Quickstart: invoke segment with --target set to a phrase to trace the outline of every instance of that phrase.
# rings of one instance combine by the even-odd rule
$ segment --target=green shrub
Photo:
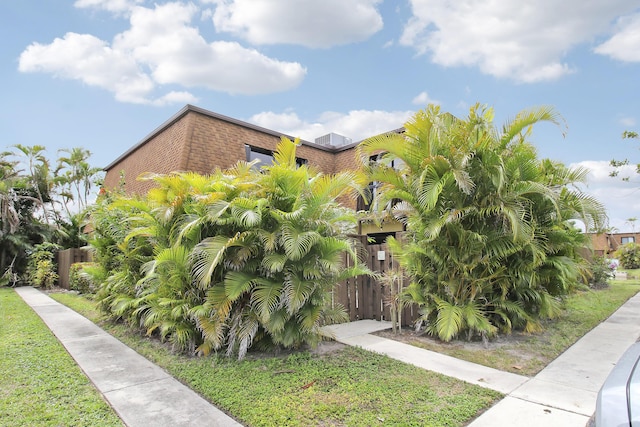
[[[616,258],[619,259],[621,266],[626,269],[635,269],[640,268],[640,245],[632,242],[619,247],[615,254]]]
[[[75,263],[71,265],[69,273],[69,286],[70,290],[74,290],[84,294],[90,293],[94,293],[97,287],[94,282],[91,274],[86,271],[86,269],[96,268],[98,264],[91,262],[84,262],[80,263]]]
[[[605,258],[600,256],[596,256],[592,261],[589,268],[590,278],[589,282],[589,286],[596,288],[606,286],[608,285],[608,280],[614,276],[616,264]]]
[[[55,255],[60,248],[58,245],[51,243],[42,243],[34,247],[34,251],[28,256],[27,278],[31,285],[35,287],[39,287],[49,289],[55,285],[59,278],[56,272],[57,266],[54,260]]]
[[[332,303],[331,294],[334,284],[370,271],[358,261],[355,239],[350,237],[357,222],[355,212],[341,206],[337,199],[349,196],[358,188],[357,174],[351,172],[323,175],[310,166],[296,164],[296,143],[283,138],[274,154],[274,162],[259,171],[254,163],[239,162],[235,168],[205,176],[194,173],[148,174],[143,179],[153,180],[155,184],[145,197],[130,197],[105,193],[92,210],[93,246],[104,279],[97,279],[96,300],[106,312],[133,325],[142,325],[149,335],[156,334],[184,352],[206,354],[225,349],[227,354],[243,358],[251,346],[292,348],[317,344],[322,338],[321,325],[348,320],[343,307]]]

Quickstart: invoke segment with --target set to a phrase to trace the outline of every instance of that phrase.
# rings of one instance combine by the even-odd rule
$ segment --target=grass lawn
[[[502,396],[498,393],[408,365],[364,350],[333,344],[328,352],[295,352],[278,356],[250,353],[247,359],[241,362],[216,356],[199,358],[193,358],[172,354],[165,345],[129,332],[122,326],[102,321],[92,302],[75,294],[61,293],[51,296],[94,321],[140,353],[161,366],[209,400],[247,425],[254,426],[363,426],[386,425],[419,426],[462,426],[488,408]]]
[[[491,341],[486,348],[481,342],[468,342],[461,340],[445,343],[425,335],[406,330],[398,336],[385,332],[381,334],[416,346],[501,370],[528,376],[533,376],[585,334],[613,313],[621,305],[640,290],[640,280],[613,280],[609,288],[579,292],[567,298],[563,312],[559,318],[544,322],[545,331],[537,334],[526,334],[515,332],[507,336],[501,336]]]
[[[626,273],[628,279],[636,279],[634,280],[640,279],[640,269],[627,269],[619,268],[617,271]]]
[[[32,427],[47,426],[123,426],[123,424],[81,371],[70,356],[41,320],[12,289],[0,288],[0,426],[28,426]]]

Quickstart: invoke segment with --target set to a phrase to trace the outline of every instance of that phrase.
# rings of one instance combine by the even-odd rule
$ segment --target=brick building
[[[640,243],[640,233],[631,232],[629,233],[587,233],[591,240],[593,252],[594,255],[601,256],[611,256],[619,247],[628,243]]]
[[[141,141],[105,167],[106,175],[104,184],[107,189],[118,187],[122,173],[125,177],[125,192],[143,194],[153,183],[137,181],[136,177],[145,172],[166,173],[177,171],[193,171],[204,174],[212,172],[215,167],[226,169],[232,167],[240,160],[251,160],[257,157],[263,160],[275,149],[282,136],[293,140],[293,137],[215,113],[188,104]],[[297,151],[299,158],[312,164],[325,174],[356,167],[354,143],[339,146],[325,145],[302,141]]]
[[[123,185],[126,193],[133,194],[144,194],[154,185],[152,181],[138,181],[137,177],[146,172],[166,174],[178,171],[191,171],[203,174],[211,173],[215,168],[228,169],[241,160],[250,161],[257,158],[268,164],[272,159],[271,155],[283,136],[293,140],[293,137],[190,105],[186,106],[107,166],[104,184],[105,189],[114,189]],[[390,309],[385,302],[388,298],[389,288],[380,281],[369,276],[361,276],[336,288],[334,296],[336,304],[341,304],[347,309],[350,319],[390,319]],[[358,168],[360,163],[356,156],[356,143],[335,133],[318,137],[314,142],[302,141],[296,152],[299,161],[310,164],[323,173],[330,174]],[[394,221],[385,222],[381,226],[372,222],[360,221],[356,232],[367,249],[366,262],[370,269],[382,273],[396,265],[391,255],[387,256],[386,237],[404,230],[402,224]],[[340,202],[353,209],[367,210],[368,206],[361,200],[344,199]],[[403,324],[408,325],[419,313],[411,307],[405,307],[402,316]],[[401,128],[390,132],[402,133],[405,129]]]
[[[293,137],[190,105],[186,106],[157,128],[142,140],[105,167],[106,174],[104,184],[105,189],[113,189],[124,183],[124,190],[128,193],[144,194],[153,186],[152,182],[135,180],[138,176],[146,172],[160,173],[164,174],[179,171],[192,171],[204,174],[210,173],[217,167],[224,169],[232,167],[240,160],[250,161],[257,158],[269,163],[271,154],[283,136],[293,140]],[[356,143],[335,133],[318,137],[315,142],[302,141],[296,153],[301,162],[308,162],[323,173],[330,174],[359,167],[355,151]],[[382,229],[371,225],[361,224],[359,234],[371,234],[401,231],[400,224],[388,224]],[[361,201],[346,200],[342,202],[354,209],[363,209]],[[402,128],[393,132],[403,132]]]

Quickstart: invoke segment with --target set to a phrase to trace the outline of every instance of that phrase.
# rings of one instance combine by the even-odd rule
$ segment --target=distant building
[[[629,233],[586,233],[591,239],[593,254],[597,256],[610,256],[621,246],[628,243],[640,243],[640,233],[633,232]]]

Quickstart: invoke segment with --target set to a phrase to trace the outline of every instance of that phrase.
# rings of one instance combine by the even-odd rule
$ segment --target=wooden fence
[[[361,239],[361,247],[363,257],[366,261],[369,269],[380,274],[379,278],[367,276],[358,276],[339,284],[334,288],[333,297],[334,304],[342,304],[348,312],[351,321],[364,319],[391,320],[391,300],[392,296],[391,285],[385,283],[385,274],[390,275],[400,271],[398,264],[389,251],[386,244],[368,244],[365,235]],[[410,305],[402,310],[400,318],[402,326],[410,326],[419,316],[417,307]]]
[[[378,273],[380,277],[360,276],[348,280],[335,286],[333,293],[333,304],[342,304],[348,312],[350,320],[372,319],[379,320],[391,320],[391,286],[384,283],[385,274],[389,275],[399,271],[399,265],[388,249],[386,244],[368,244],[366,236],[362,236],[360,241],[361,259],[365,260],[370,270]],[[82,249],[69,249],[58,252],[57,258],[59,279],[58,286],[69,290],[69,273],[71,265],[78,262],[86,262],[91,260],[90,253]],[[410,305],[402,310],[400,318],[402,326],[411,326],[419,316],[417,307]]]
[[[80,262],[86,262],[91,260],[90,252],[86,250],[75,248],[63,250],[58,252],[57,257],[57,268],[58,266],[57,274],[59,275],[58,286],[69,290],[69,274],[71,265]]]

